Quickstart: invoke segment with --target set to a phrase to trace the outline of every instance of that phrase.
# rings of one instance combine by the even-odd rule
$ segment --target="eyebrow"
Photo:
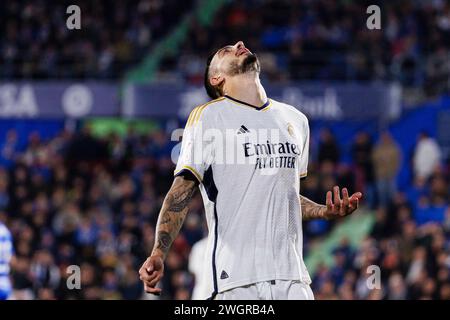
[[[228,48],[232,48],[234,46],[230,45],[228,45],[218,50],[216,54],[218,55],[224,50]]]

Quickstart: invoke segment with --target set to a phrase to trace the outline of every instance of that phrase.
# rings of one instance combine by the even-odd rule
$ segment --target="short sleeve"
[[[308,121],[305,116],[305,120],[302,127],[302,143],[303,145],[301,147],[302,149],[300,157],[299,166],[300,179],[307,177],[308,166],[309,152],[310,137],[310,133]]]
[[[192,111],[187,121],[183,135],[180,154],[178,159],[176,168],[174,174],[176,176],[181,175],[187,171],[188,171],[195,176],[199,183],[202,183],[204,173],[212,163],[212,154],[213,156],[212,144],[204,139],[204,133],[207,128],[207,122],[204,116],[204,110],[206,106],[199,106]]]

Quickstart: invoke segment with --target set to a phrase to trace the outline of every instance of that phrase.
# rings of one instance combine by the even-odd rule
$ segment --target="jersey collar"
[[[259,107],[245,102],[234,98],[228,95],[223,95],[227,98],[239,104],[245,105],[250,107],[254,109],[259,111],[264,109],[268,107],[270,105],[270,101],[268,98],[267,100],[263,105]]]

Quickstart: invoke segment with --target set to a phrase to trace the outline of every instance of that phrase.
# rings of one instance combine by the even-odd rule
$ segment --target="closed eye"
[[[230,52],[232,48],[232,46],[227,46],[219,50],[218,55],[221,57],[223,57],[224,54]]]

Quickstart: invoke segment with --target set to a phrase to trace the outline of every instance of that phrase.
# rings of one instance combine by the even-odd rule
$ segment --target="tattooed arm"
[[[197,188],[196,182],[192,180],[188,180],[181,176],[175,178],[172,186],[165,198],[160,212],[156,228],[156,237],[152,255],[159,255],[165,259],[166,256],[172,243],[178,234],[181,227],[188,212],[188,205]]]
[[[302,214],[302,220],[321,219],[332,219],[349,215],[357,209],[359,205],[359,200],[362,196],[362,192],[356,192],[350,198],[346,187],[342,189],[342,200],[340,197],[340,191],[338,186],[334,186],[333,191],[328,191],[326,197],[326,205],[320,205],[303,196],[300,195]],[[334,195],[334,201],[332,198]]]
[[[156,234],[154,247],[150,256],[144,263],[139,271],[140,278],[144,283],[145,291],[149,293],[160,294],[161,288],[154,288],[163,275],[164,265],[164,261],[172,243],[178,234],[186,216],[189,210],[188,205],[196,190],[198,184],[195,179],[191,179],[181,176],[175,178],[170,189],[165,198],[161,209],[159,215],[155,233]]]
[[[325,214],[325,213],[327,209],[325,205],[322,205],[318,204],[304,196],[300,195],[301,205],[302,219],[304,220],[321,219],[326,219]]]

